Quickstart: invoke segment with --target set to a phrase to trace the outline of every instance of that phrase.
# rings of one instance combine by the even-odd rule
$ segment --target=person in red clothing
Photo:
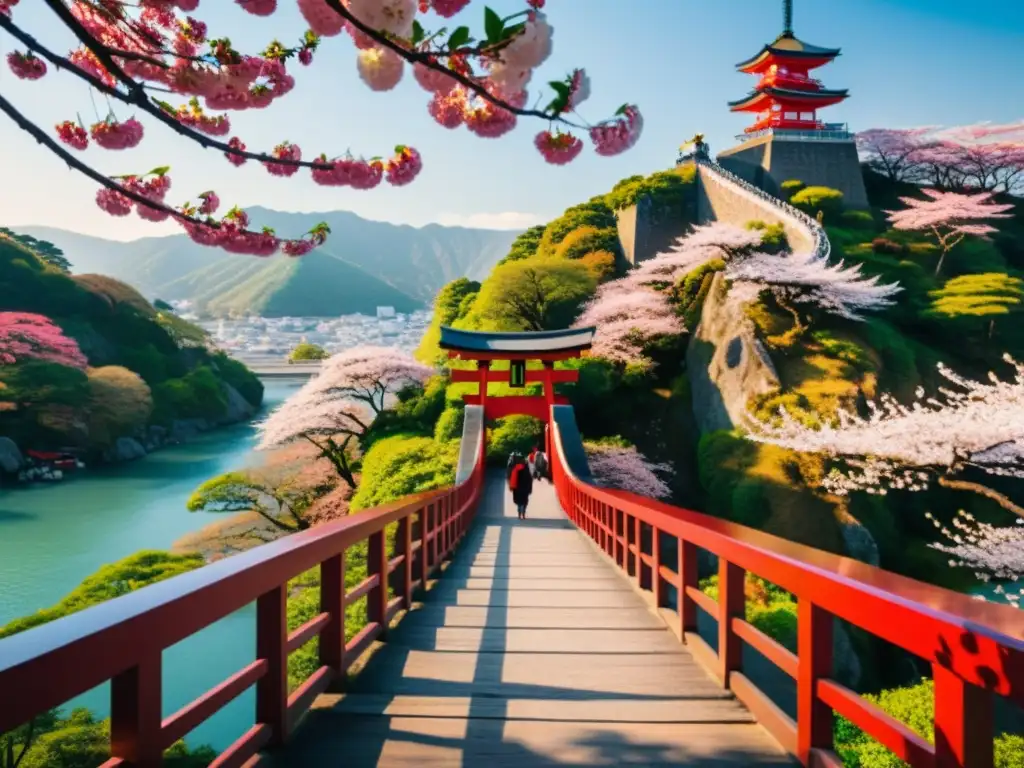
[[[509,487],[512,493],[512,497],[517,509],[519,519],[525,519],[527,506],[532,489],[533,480],[529,464],[526,459],[516,455],[513,460],[509,475]]]

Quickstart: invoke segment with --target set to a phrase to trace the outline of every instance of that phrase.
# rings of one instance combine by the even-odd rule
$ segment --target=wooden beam
[[[478,371],[474,370],[455,369],[450,372],[453,383],[478,383],[479,379]],[[579,378],[579,370],[553,370],[551,374],[554,383],[576,383]],[[506,370],[490,370],[488,376],[488,382],[495,382],[508,383],[510,371]],[[545,370],[526,370],[526,383],[544,383]]]

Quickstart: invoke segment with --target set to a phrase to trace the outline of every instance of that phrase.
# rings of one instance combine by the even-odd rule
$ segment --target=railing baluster
[[[678,573],[678,589],[677,604],[682,634],[685,640],[685,633],[697,631],[697,606],[687,592],[687,587],[698,587],[698,570],[697,547],[691,543],[679,537],[677,545]]]
[[[810,765],[813,749],[831,750],[833,742],[833,712],[817,697],[817,680],[831,676],[833,663],[833,616],[804,598],[798,598],[797,752],[797,757],[803,765]]]
[[[410,610],[412,603],[413,560],[412,541],[412,513],[399,521],[398,539],[401,543],[404,555],[402,566],[402,590],[403,606],[405,610]]]
[[[431,552],[430,561],[432,570],[440,564],[439,550],[440,534],[440,527],[439,523],[441,510],[440,502],[435,502],[431,507],[430,522],[431,544]]]
[[[111,757],[124,759],[135,768],[157,768],[162,765],[161,727],[162,723],[161,655],[158,651],[113,678],[111,682]]]
[[[633,522],[635,553],[634,565],[635,569],[634,577],[638,586],[643,588],[643,580],[642,576],[643,572],[642,545],[642,523],[638,514],[633,517]]]
[[[422,581],[421,588],[426,589],[428,579],[430,571],[429,554],[429,523],[431,504],[427,504],[420,511],[420,547],[419,551],[420,573]]]
[[[719,674],[723,686],[728,688],[730,672],[740,670],[742,663],[742,641],[732,629],[732,617],[745,618],[745,593],[744,588],[745,570],[719,557],[718,642]]]
[[[662,550],[660,533],[656,526],[652,526],[652,555],[653,563],[651,573],[651,588],[653,593],[656,608],[662,608],[666,603],[665,598],[664,581],[661,575]]]
[[[330,619],[319,636],[318,652],[321,665],[330,667],[334,675],[336,681],[343,681],[345,673],[345,553],[344,551],[322,562],[320,568],[321,583],[320,600],[321,612],[329,613]]]
[[[257,623],[256,652],[257,658],[266,660],[268,665],[267,673],[256,682],[256,721],[267,725],[271,728],[270,746],[282,745],[288,737],[287,696],[287,622],[286,617],[287,587],[284,583],[261,595],[257,600]]]
[[[388,560],[385,535],[383,530],[370,535],[368,540],[367,571],[370,576],[379,575],[378,584],[367,594],[367,613],[369,622],[379,624],[381,628],[381,636],[382,640],[387,633],[388,577]]]
[[[993,719],[994,715],[993,694],[965,682],[950,670],[933,663],[935,722],[935,768],[992,768],[994,760],[993,745]]]

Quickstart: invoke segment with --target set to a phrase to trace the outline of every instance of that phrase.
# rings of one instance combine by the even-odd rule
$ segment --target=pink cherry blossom
[[[581,153],[583,146],[582,141],[568,133],[553,133],[544,130],[535,137],[535,145],[548,163],[559,165],[563,165],[572,161]]]
[[[249,13],[258,16],[268,16],[273,14],[277,7],[277,0],[236,0],[236,3]]]
[[[388,161],[385,172],[386,178],[389,183],[396,186],[401,186],[411,183],[422,169],[422,162],[420,154],[415,149],[407,147],[401,147],[395,158]]]
[[[430,0],[431,5],[435,13],[444,18],[449,18],[455,15],[469,4],[472,0]]]
[[[360,77],[369,88],[376,91],[385,91],[393,89],[401,80],[404,68],[404,60],[390,49],[376,48],[359,51],[357,58],[357,67]]]
[[[460,126],[465,122],[466,102],[465,92],[460,88],[455,88],[447,96],[436,92],[428,105],[428,111],[438,124],[449,129],[454,129]]]
[[[43,77],[47,71],[47,65],[43,60],[35,56],[30,52],[25,54],[15,51],[8,54],[7,59],[9,67],[14,74],[21,79],[30,80],[37,80]]]
[[[500,50],[499,55],[502,61],[506,66],[519,70],[531,70],[541,65],[550,55],[553,47],[552,43],[553,29],[547,22],[545,14],[538,12],[534,12],[528,17],[523,31],[513,38],[509,44]]]
[[[88,361],[74,340],[64,335],[63,331],[48,318],[37,314],[17,312],[0,312],[0,365],[10,365],[29,360],[38,360],[85,370]]]
[[[590,130],[590,136],[598,155],[611,156],[619,154],[633,147],[640,137],[643,126],[643,119],[637,107],[629,105],[623,107],[618,118],[614,120],[600,124]]]
[[[326,4],[325,0],[298,0],[298,6],[301,13],[313,32],[320,36],[329,37],[340,34],[345,28],[346,20]]]
[[[82,126],[70,121],[65,121],[55,126],[59,138],[62,142],[75,149],[79,150],[83,150],[87,148],[89,143],[89,137],[88,133]]]
[[[199,213],[203,215],[211,215],[220,207],[220,200],[217,194],[212,191],[208,191],[201,194],[199,197],[203,201],[199,209]]]
[[[600,485],[618,489],[649,498],[668,499],[671,495],[671,489],[659,475],[671,475],[672,467],[667,464],[651,462],[634,447],[624,447],[585,442],[584,446],[593,480]]]
[[[272,153],[275,158],[297,161],[301,160],[301,150],[298,146],[285,141],[275,147]],[[276,176],[289,177],[298,172],[300,166],[294,165],[283,165],[264,161],[264,165],[269,173]]]
[[[229,162],[236,166],[242,166],[247,160],[247,158],[231,153],[224,152],[225,156]],[[237,137],[232,137],[228,143],[231,148],[246,152],[247,148],[246,145]]]
[[[451,92],[452,89],[456,87],[457,83],[453,78],[444,73],[428,67],[421,63],[416,63],[413,67],[413,75],[420,86],[429,92],[443,96]]]
[[[417,0],[344,0],[345,5],[352,14],[367,26],[372,29],[388,33],[401,38],[406,38],[410,36],[417,8]]]
[[[133,118],[120,122],[115,120],[111,120],[95,123],[90,130],[92,138],[98,145],[106,149],[117,150],[132,148],[138,145],[142,140],[144,131],[142,124]]]
[[[133,205],[132,201],[124,195],[114,190],[107,188],[101,188],[96,195],[96,202],[99,207],[110,215],[117,216],[125,216],[130,213]]]

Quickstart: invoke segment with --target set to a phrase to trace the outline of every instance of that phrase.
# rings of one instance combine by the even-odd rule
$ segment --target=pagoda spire
[[[784,36],[793,36],[793,0],[784,0]]]

